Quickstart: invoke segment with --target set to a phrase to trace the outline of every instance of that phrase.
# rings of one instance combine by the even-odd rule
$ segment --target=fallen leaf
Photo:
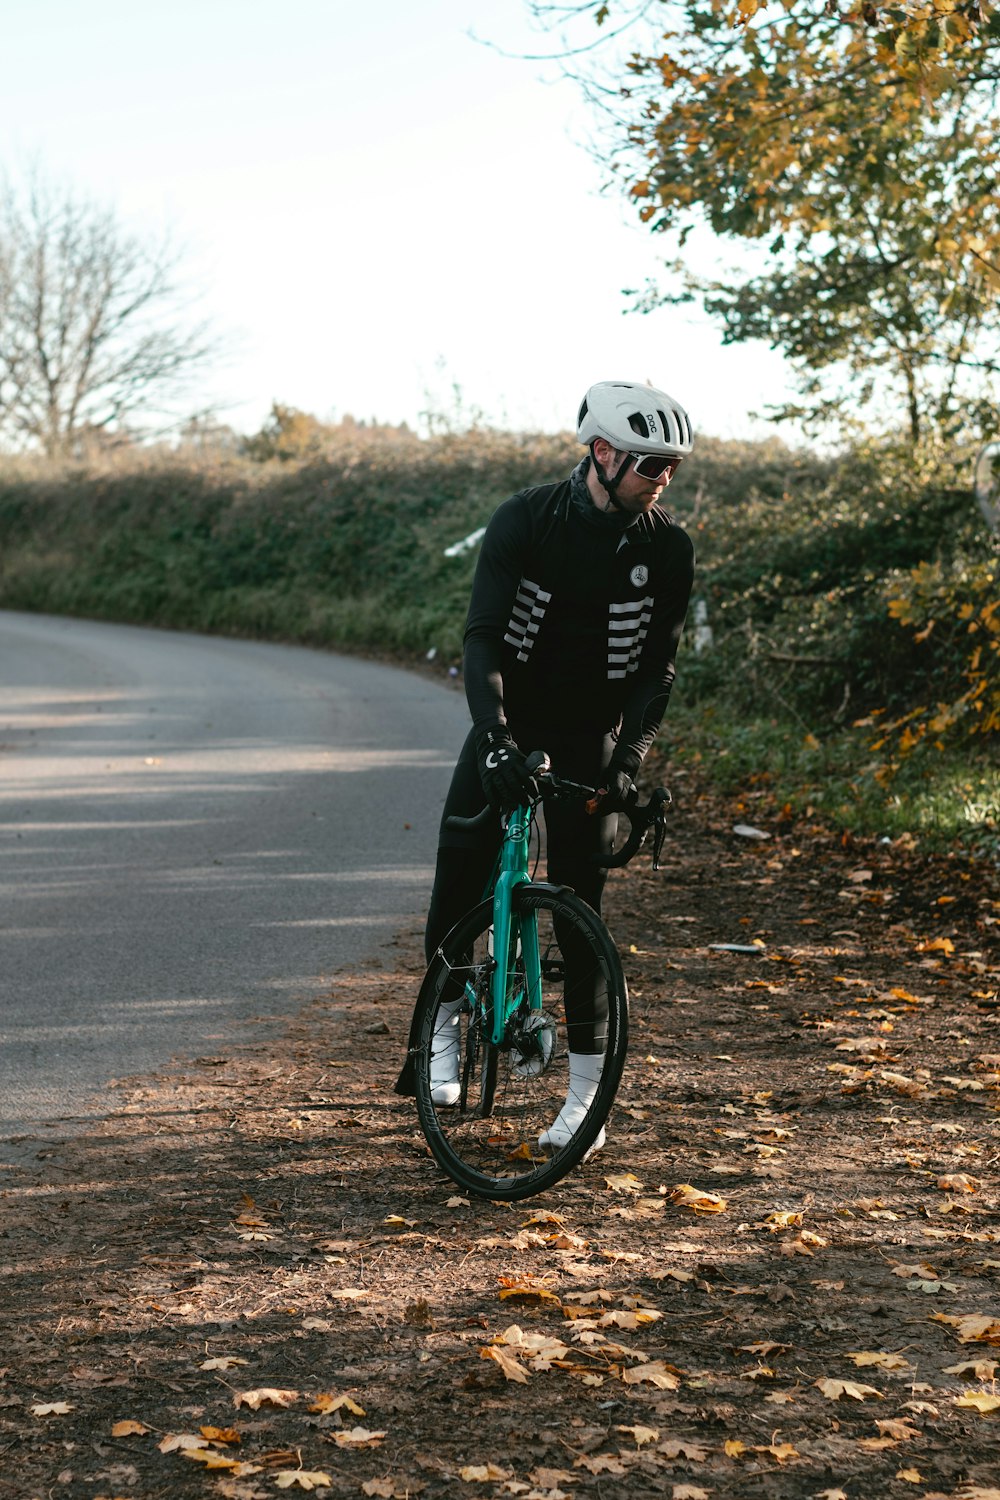
[[[987,1415],[1000,1409],[1000,1395],[991,1395],[984,1392],[968,1392],[961,1396],[954,1398],[954,1404],[960,1407],[970,1407],[976,1409],[983,1415]]]
[[[51,1415],[61,1415],[66,1414],[75,1409],[73,1404],[60,1401],[55,1402],[34,1404],[30,1409],[32,1415],[39,1417]]]
[[[242,1470],[243,1466],[240,1460],[228,1456],[216,1450],[207,1448],[197,1449],[186,1448],[182,1450],[181,1456],[192,1461],[202,1463],[207,1470],[222,1470],[229,1471]]]
[[[869,1396],[881,1399],[883,1393],[872,1387],[852,1382],[829,1378],[819,1380],[814,1383],[824,1396],[832,1400],[837,1400],[845,1396],[862,1402]]]
[[[192,1434],[166,1434],[157,1446],[159,1451],[165,1454],[170,1452],[192,1450],[207,1449],[208,1441],[200,1435]]]
[[[945,1191],[963,1191],[972,1193],[978,1191],[981,1185],[980,1180],[967,1174],[961,1173],[942,1175],[936,1179],[936,1186]]]
[[[801,1456],[791,1443],[772,1443],[771,1445],[755,1447],[754,1451],[772,1456],[779,1464]]]
[[[500,1290],[499,1295],[500,1300],[516,1299],[531,1302],[550,1302],[559,1305],[560,1299],[556,1294],[546,1288],[529,1284],[524,1283],[505,1286]]]
[[[222,1356],[207,1359],[198,1367],[202,1370],[226,1370],[233,1367],[247,1365],[248,1361],[242,1358]]]
[[[724,1443],[724,1452],[728,1457],[735,1458],[740,1456],[749,1450],[746,1444],[739,1440],[728,1439]]]
[[[125,1419],[114,1424],[111,1429],[111,1436],[116,1438],[131,1435],[142,1435],[150,1430],[143,1423],[129,1419]]]
[[[544,1489],[552,1489],[563,1483],[577,1483],[577,1477],[569,1471],[550,1467],[540,1466],[532,1470],[529,1477],[533,1483]]]
[[[910,1368],[908,1361],[898,1354],[881,1351],[862,1351],[849,1353],[845,1356],[854,1362],[857,1367],[876,1366],[888,1369],[906,1369]]]
[[[644,1443],[655,1442],[659,1437],[659,1430],[641,1425],[630,1426],[618,1425],[615,1431],[631,1434],[635,1441],[637,1447],[642,1447]]]
[[[257,1411],[263,1404],[278,1407],[288,1407],[299,1398],[299,1391],[274,1388],[260,1388],[249,1391],[234,1393],[234,1404],[237,1408],[245,1406]]]
[[[639,1193],[643,1188],[643,1184],[632,1172],[623,1174],[613,1174],[604,1178],[605,1182],[609,1189],[616,1192]]]
[[[334,1431],[332,1437],[339,1447],[374,1447],[384,1439],[386,1435],[385,1430],[371,1431],[357,1426],[349,1430]]]
[[[917,1483],[922,1482],[923,1477],[915,1468],[905,1468],[898,1471],[894,1477],[908,1482]]]
[[[334,1393],[318,1393],[308,1409],[310,1413],[324,1414],[345,1409],[357,1416],[364,1416],[366,1411],[349,1396],[345,1394],[338,1395]]]
[[[628,1369],[623,1370],[622,1377],[623,1382],[628,1385],[643,1384],[647,1383],[664,1390],[673,1390],[678,1388],[680,1384],[679,1374],[659,1359]]]
[[[910,1424],[908,1419],[892,1419],[876,1420],[876,1426],[881,1435],[891,1438],[894,1441],[909,1441],[919,1437],[921,1432]]]
[[[283,1470],[274,1474],[274,1481],[278,1487],[286,1489],[294,1485],[308,1491],[316,1489],[330,1487],[332,1483],[330,1476],[323,1471]]]
[[[241,1435],[235,1429],[229,1428],[224,1429],[213,1426],[202,1426],[199,1431],[208,1440],[215,1443],[235,1445],[242,1443]]]
[[[666,1439],[657,1447],[657,1452],[671,1459],[680,1457],[692,1462],[704,1462],[708,1456],[708,1450],[696,1442],[677,1439]]]
[[[964,1361],[949,1367],[945,1367],[944,1373],[954,1374],[968,1377],[970,1376],[983,1381],[989,1381],[995,1378],[998,1366],[996,1361],[985,1359],[973,1361]]]
[[[617,1477],[624,1476],[627,1472],[625,1465],[618,1459],[609,1455],[585,1455],[575,1460],[574,1467],[587,1469],[592,1475],[606,1473]]]
[[[685,1483],[672,1486],[672,1500],[709,1500],[710,1492],[702,1487]]]
[[[500,1367],[507,1380],[520,1383],[528,1383],[530,1377],[527,1371],[518,1359],[504,1349],[493,1345],[481,1347],[480,1353],[481,1357],[494,1360]]]
[[[724,1212],[728,1206],[726,1200],[718,1195],[695,1187],[689,1184],[680,1184],[673,1189],[669,1196],[671,1202],[699,1213],[717,1213]]]
[[[985,1315],[966,1314],[960,1315],[932,1314],[931,1320],[944,1323],[955,1328],[961,1342],[983,1342],[1000,1344],[1000,1319]]]
[[[478,1465],[469,1465],[462,1467],[459,1471],[460,1477],[467,1482],[483,1482],[507,1480],[511,1477],[512,1471],[504,1469],[492,1463]]]

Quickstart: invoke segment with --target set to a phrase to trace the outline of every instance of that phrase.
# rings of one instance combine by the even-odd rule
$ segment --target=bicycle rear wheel
[[[525,1198],[551,1187],[580,1161],[598,1137],[613,1102],[624,1064],[628,1031],[627,989],[618,953],[603,921],[571,891],[544,884],[524,884],[516,888],[512,906],[518,923],[537,922],[542,975],[541,996],[529,1001],[519,946],[508,957],[507,1018],[501,1043],[493,1043],[493,1001],[492,902],[484,902],[448,933],[428,968],[417,1004],[416,1101],[421,1126],[436,1161],[457,1184],[476,1196],[505,1200]]]

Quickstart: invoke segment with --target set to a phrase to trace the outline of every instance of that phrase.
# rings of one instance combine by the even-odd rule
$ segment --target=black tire
[[[420,1124],[436,1161],[459,1186],[478,1197],[512,1201],[545,1191],[576,1166],[595,1142],[614,1100],[624,1064],[628,1032],[627,989],[617,950],[603,922],[589,906],[567,889],[534,883],[516,887],[514,912],[536,914],[543,975],[541,1011],[529,1009],[515,981],[516,1004],[501,1045],[492,1043],[492,902],[484,902],[450,931],[428,968],[416,1005],[415,1095]],[[567,1139],[542,1148],[538,1138],[552,1126],[570,1097],[569,1054],[571,1050],[590,1054],[587,1067],[595,1076],[593,1101],[566,1128]],[[435,1102],[430,1070],[435,1038],[449,1035],[458,1050],[458,1101]],[[601,1051],[603,998],[607,995],[606,1044]],[[510,967],[516,975],[522,964],[517,952]]]

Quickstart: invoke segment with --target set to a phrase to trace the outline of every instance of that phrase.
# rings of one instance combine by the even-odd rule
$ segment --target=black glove
[[[596,811],[602,815],[626,810],[635,804],[638,798],[638,791],[633,781],[631,772],[610,767],[605,776],[605,785],[598,790]]]
[[[491,805],[502,811],[508,811],[538,796],[538,787],[526,768],[526,759],[504,726],[482,732],[477,739],[478,765],[481,782]]]

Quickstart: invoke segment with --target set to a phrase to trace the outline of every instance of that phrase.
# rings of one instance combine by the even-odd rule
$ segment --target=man
[[[469,818],[489,800],[500,812],[514,807],[537,791],[525,767],[526,754],[543,749],[557,775],[601,789],[598,813],[589,816],[581,803],[548,802],[545,812],[549,880],[570,886],[598,912],[606,876],[592,858],[613,848],[618,813],[635,797],[634,780],[662,719],[675,673],[674,660],[694,577],[691,540],[658,502],[678,465],[692,450],[692,430],[687,414],[673,398],[644,384],[604,381],[591,387],[579,410],[577,436],[590,451],[566,480],[522,490],[499,507],[486,529],[473,586],[465,636],[464,677],[473,726],[459,758],[445,805],[425,941],[428,962],[445,934],[480,896],[490,876],[500,837],[497,819],[480,832],[450,831],[443,821],[455,813]],[[544,1147],[566,1143],[578,1110],[585,1112],[592,1100],[604,1041],[599,1013],[570,1043],[571,1090],[566,1107],[541,1142]],[[434,1099],[444,1106],[458,1101],[458,1041],[434,1048],[430,1073]],[[405,1068],[397,1089],[413,1091]]]

